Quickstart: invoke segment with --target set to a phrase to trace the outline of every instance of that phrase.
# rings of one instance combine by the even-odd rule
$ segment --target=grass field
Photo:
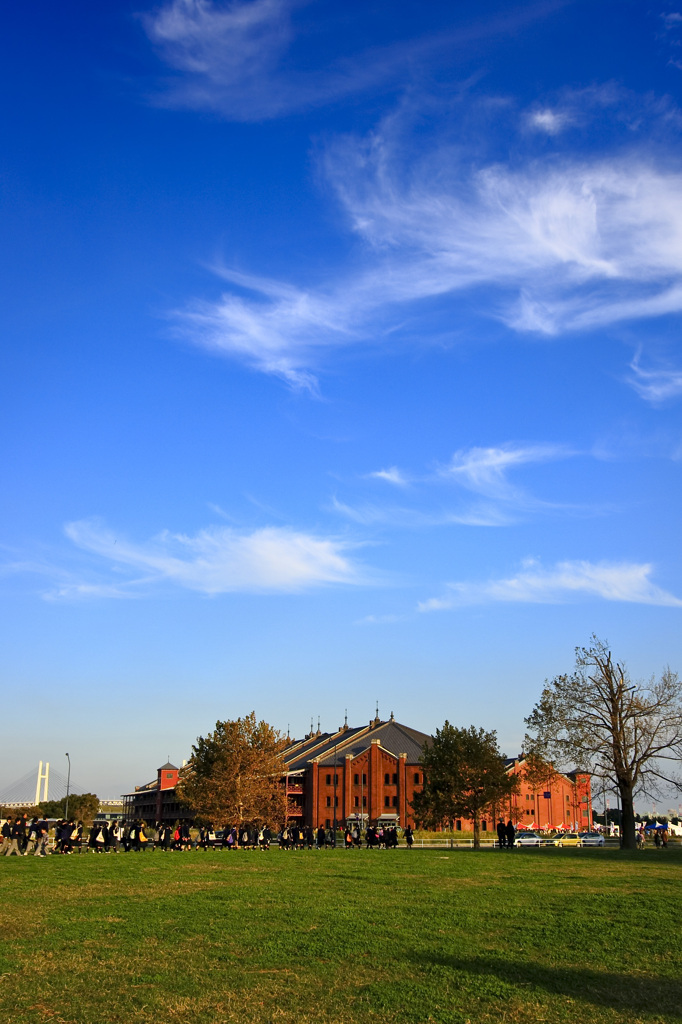
[[[682,945],[680,930],[682,850],[648,851],[632,855],[610,850],[438,851],[339,851],[287,853],[262,852],[102,855],[0,859],[0,1020],[14,1024],[89,1024],[147,1021],[157,1024],[220,1024],[224,1022],[443,1022],[682,1022]]]

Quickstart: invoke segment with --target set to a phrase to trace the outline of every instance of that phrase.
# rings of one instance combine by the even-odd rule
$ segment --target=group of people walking
[[[46,856],[48,852],[65,855],[87,851],[98,853],[139,852],[156,849],[163,852],[216,849],[230,850],[246,849],[268,851],[273,840],[273,833],[267,825],[259,826],[248,825],[226,826],[216,832],[211,826],[202,826],[194,839],[187,821],[173,825],[158,823],[152,828],[141,820],[131,822],[95,820],[88,830],[80,820],[72,818],[51,822],[44,818],[33,817],[30,822],[25,814],[3,823],[1,831],[0,855],[25,855]],[[315,831],[310,825],[284,824],[275,836],[280,850],[328,849],[337,846],[336,831],[321,824]],[[364,840],[367,849],[390,849],[398,847],[398,830],[395,826],[369,825],[364,832],[358,824],[344,828],[341,845],[347,849],[360,849]],[[407,848],[412,848],[413,831],[408,825],[404,831]],[[54,824],[54,842],[50,851],[48,845],[50,829]]]
[[[0,846],[0,854],[7,856],[15,855],[19,856],[32,854],[36,856],[46,856],[49,833],[49,824],[46,819],[35,817],[29,822],[26,814],[16,817],[13,821],[9,819],[4,822],[0,831],[2,842]]]

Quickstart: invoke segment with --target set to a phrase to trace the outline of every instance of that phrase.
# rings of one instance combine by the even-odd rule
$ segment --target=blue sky
[[[527,716],[546,677],[572,668],[573,648],[597,632],[639,679],[682,664],[680,520],[682,357],[678,341],[682,308],[682,7],[631,2],[446,3],[265,0],[92,4],[75,1],[65,7],[39,1],[6,10],[2,62],[2,402],[1,663],[6,692],[0,779],[9,784],[42,759],[60,765],[68,748],[77,782],[109,797],[147,780],[168,756],[177,763],[215,722],[251,711],[298,736],[319,716],[324,729],[383,713],[431,733],[443,720],[495,728],[507,754],[519,753]]]

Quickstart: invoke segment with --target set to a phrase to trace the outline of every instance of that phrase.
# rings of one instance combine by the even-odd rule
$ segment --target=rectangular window
[[[390,798],[387,796],[385,796],[384,801],[384,806],[389,807],[390,805]]]
[[[334,783],[335,785],[338,784],[339,779],[338,774],[335,773],[334,776]]]
[[[397,785],[398,779],[397,773],[393,773],[392,777],[392,781],[394,785]]]
[[[417,771],[415,774],[414,772],[414,784],[418,785],[419,783],[420,785],[420,775]]]
[[[481,824],[481,830],[485,832],[487,831],[487,821],[485,820],[483,820]]]
[[[331,823],[330,819],[326,819],[326,828],[330,828],[331,824]]]
[[[462,821],[459,819],[455,822],[457,832],[462,830]]]
[[[530,809],[527,809],[525,813],[526,813],[526,815],[530,816],[532,813]]]
[[[390,782],[390,775],[389,773],[385,773],[384,778],[384,784],[389,786]]]
[[[359,784],[359,775],[360,774],[356,773],[354,775],[354,784],[357,785]]]
[[[326,777],[326,783],[327,785],[331,785],[331,774],[327,774]]]
[[[355,807],[359,807],[359,798],[360,797],[356,796],[354,798],[354,805]]]
[[[367,784],[367,777],[365,773],[363,773],[362,778],[362,784],[365,785]]]
[[[397,801],[397,796],[393,796],[392,799],[392,805],[393,807],[397,807],[398,799]]]
[[[173,777],[173,773],[171,772],[166,772],[166,779],[172,779]]]
[[[326,798],[326,806],[330,807],[331,805],[331,798],[332,797],[328,796]]]
[[[363,804],[363,808],[367,806],[367,797],[365,796],[363,796],[362,800]]]
[[[528,801],[530,800],[530,796],[527,792],[525,796],[526,801]]]

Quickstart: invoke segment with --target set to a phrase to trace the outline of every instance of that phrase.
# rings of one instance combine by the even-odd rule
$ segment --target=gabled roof
[[[304,745],[288,755],[286,749],[284,754],[288,772],[299,771],[309,766],[313,759],[323,757],[335,748],[340,751],[350,737],[366,731],[369,727],[362,727],[354,729],[344,728],[333,734],[326,733],[312,739]]]
[[[391,720],[386,722],[373,723],[369,726],[347,731],[336,743],[336,751],[332,742],[331,748],[317,754],[321,766],[327,767],[341,764],[349,753],[355,758],[370,748],[373,740],[379,740],[382,748],[396,757],[406,752],[408,764],[417,764],[424,746],[430,742],[432,737]]]
[[[161,766],[162,767],[157,770],[161,771],[170,770],[179,771],[179,769],[175,766],[169,762]]]
[[[432,737],[415,729],[396,722],[392,713],[388,721],[379,720],[378,715],[366,725],[352,728],[346,724],[333,733],[308,735],[301,741],[292,740],[283,752],[288,773],[302,773],[315,761],[326,766],[341,763],[349,753],[353,758],[370,748],[372,740],[379,740],[383,749],[397,757],[404,752],[410,765],[418,763],[424,746],[432,742]]]

